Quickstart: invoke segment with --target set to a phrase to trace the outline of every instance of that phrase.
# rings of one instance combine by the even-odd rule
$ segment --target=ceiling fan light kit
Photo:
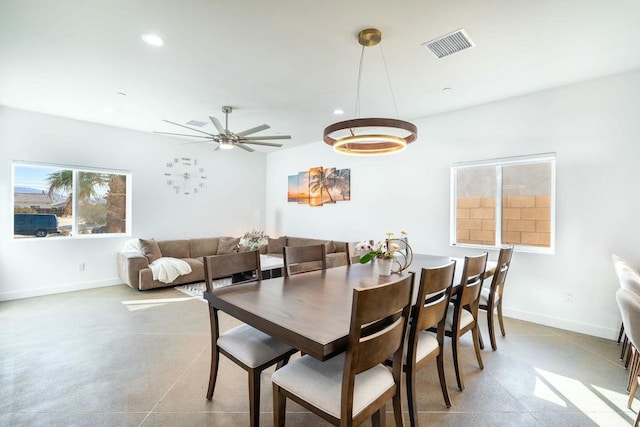
[[[228,125],[228,116],[233,110],[231,106],[223,106],[222,111],[225,115],[225,126],[223,127],[219,120],[211,115],[209,118],[219,134],[215,134],[167,120],[162,121],[185,128],[204,135],[195,135],[164,132],[154,132],[161,134],[177,136],[183,136],[207,139],[218,144],[214,152],[220,149],[229,150],[237,147],[249,152],[256,151],[248,145],[255,145],[273,147],[282,147],[282,144],[269,142],[266,140],[276,140],[291,139],[290,135],[250,136],[251,135],[270,128],[270,125],[264,124],[241,132],[235,133],[230,131]]]
[[[417,127],[409,122],[391,118],[358,118],[335,123],[325,128],[323,138],[325,143],[333,147],[336,152],[352,155],[375,155],[388,154],[404,150],[407,145],[415,141],[417,137]],[[358,35],[358,41],[362,48],[361,58],[358,73],[358,81],[356,107],[356,117],[358,117],[360,85],[362,69],[362,60],[364,53],[364,48],[378,45],[383,37],[379,29],[368,28],[361,31]],[[391,88],[389,76],[387,71],[387,79]],[[393,101],[395,108],[395,97]]]

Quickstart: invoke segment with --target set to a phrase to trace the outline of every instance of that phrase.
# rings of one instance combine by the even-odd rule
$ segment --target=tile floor
[[[223,357],[213,402],[205,400],[210,356],[210,344],[207,305],[170,288],[141,293],[122,285],[0,303],[0,426],[248,426],[248,403],[246,375],[241,369]],[[463,337],[462,363],[466,384],[464,393],[456,389],[449,344],[445,361],[452,406],[449,410],[443,405],[435,367],[428,366],[419,373],[419,417],[421,425],[456,426],[627,426],[632,424],[640,404],[636,399],[632,411],[626,408],[627,395],[625,389],[627,374],[619,362],[619,347],[615,342],[519,321],[506,319],[507,336],[498,338],[498,351],[483,350],[484,370],[478,369],[470,338]],[[328,424],[296,405],[288,403],[287,426],[323,426]],[[270,370],[262,377],[261,422],[266,427],[272,425]],[[237,324],[234,319],[223,317],[225,328]],[[393,425],[392,413],[388,412],[387,425]],[[489,338],[483,323],[485,342]]]

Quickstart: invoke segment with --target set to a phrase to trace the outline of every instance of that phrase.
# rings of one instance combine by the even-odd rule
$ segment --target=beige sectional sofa
[[[155,241],[146,241],[141,239],[141,244],[144,255],[139,252],[122,252],[118,254],[118,273],[121,280],[134,289],[145,290],[202,281],[204,280],[204,268],[203,257],[208,256],[234,252],[239,242],[239,238],[226,237],[195,238],[194,239]],[[326,244],[327,264],[329,268],[347,264],[346,243],[333,241],[282,236],[276,239],[269,239],[268,244],[261,246],[260,251],[263,254],[282,257],[282,246],[304,246],[322,243]],[[159,257],[169,257],[181,259],[189,264],[192,270],[189,274],[177,277],[172,283],[166,283],[154,280],[149,264]]]

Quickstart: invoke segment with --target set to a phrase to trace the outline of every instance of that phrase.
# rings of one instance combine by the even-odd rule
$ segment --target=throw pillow
[[[267,253],[272,254],[282,254],[283,252],[283,247],[286,246],[287,242],[287,236],[282,236],[275,239],[269,238],[268,237]]]
[[[228,254],[237,252],[238,246],[241,238],[220,238],[219,240],[217,254],[219,255],[224,254]]]
[[[149,263],[151,263],[158,259],[162,257],[162,254],[159,247],[157,242],[151,238],[150,240],[140,239],[140,245],[143,252]]]

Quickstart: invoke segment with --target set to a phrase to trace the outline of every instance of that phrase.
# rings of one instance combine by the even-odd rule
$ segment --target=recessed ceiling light
[[[344,114],[344,110],[340,109],[335,109],[333,112],[334,115],[340,115]]]
[[[150,34],[143,34],[141,37],[143,41],[150,45],[158,47],[162,46],[164,44],[164,40],[159,36],[154,34],[148,33]]]

